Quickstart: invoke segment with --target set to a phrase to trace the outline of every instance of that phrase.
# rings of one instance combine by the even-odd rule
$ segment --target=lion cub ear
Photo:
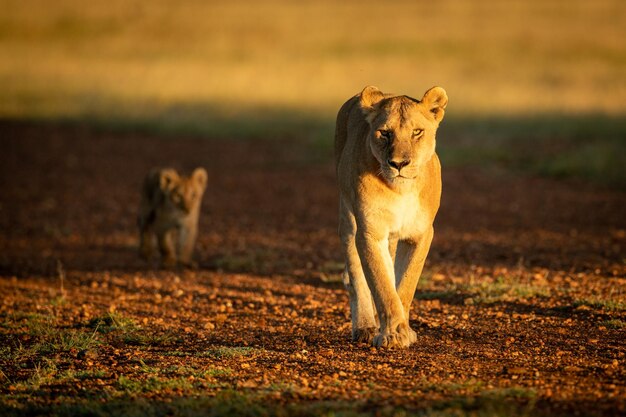
[[[201,186],[203,190],[206,188],[208,177],[207,173],[205,169],[201,167],[197,167],[193,172],[191,176],[192,180],[197,184]]]
[[[172,189],[175,184],[179,179],[178,173],[173,169],[164,169],[160,171],[159,179],[159,183],[160,187],[163,191],[168,191]]]
[[[433,116],[433,117],[438,123],[443,119],[445,111],[448,101],[447,92],[442,88],[437,86],[428,90],[424,95],[422,99],[422,103]]]
[[[372,122],[375,115],[376,105],[384,98],[384,94],[376,87],[372,86],[368,86],[363,89],[360,95],[360,99],[359,103],[362,111],[365,116],[368,123]]]

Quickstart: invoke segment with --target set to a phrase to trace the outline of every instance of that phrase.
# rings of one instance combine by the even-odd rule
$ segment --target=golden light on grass
[[[330,116],[347,97],[372,83],[387,91],[420,95],[432,85],[446,86],[456,112],[499,114],[558,112],[622,114],[626,109],[626,21],[626,4],[621,0],[527,2],[461,1],[416,2],[335,1],[186,1],[182,2],[113,0],[87,3],[81,1],[5,0],[0,21],[0,117],[59,117],[87,115],[149,116],[180,105],[212,105],[226,113],[240,109],[293,108]]]

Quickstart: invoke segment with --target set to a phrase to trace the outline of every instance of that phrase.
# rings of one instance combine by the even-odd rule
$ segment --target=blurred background
[[[0,0],[0,118],[7,120],[60,120],[121,129],[144,129],[155,132],[196,134],[227,139],[279,137],[298,140],[331,150],[335,114],[344,101],[370,83],[386,91],[420,97],[429,88],[438,84],[447,90],[450,102],[438,144],[445,163],[452,165],[492,164],[549,175],[579,177],[611,185],[625,186],[626,93],[626,4],[623,0],[473,1],[446,0],[438,1],[216,1],[114,0],[85,2],[81,0]]]

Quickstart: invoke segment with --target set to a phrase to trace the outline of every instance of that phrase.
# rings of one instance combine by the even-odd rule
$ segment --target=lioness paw
[[[354,329],[352,337],[353,342],[359,342],[364,343],[371,344],[373,340],[375,335],[378,331],[378,329],[374,327],[368,328]]]
[[[403,347],[407,347],[416,342],[417,338],[416,332],[411,329],[407,324],[400,324],[395,331],[389,332],[382,332],[374,337],[372,344],[376,347],[388,348]]]

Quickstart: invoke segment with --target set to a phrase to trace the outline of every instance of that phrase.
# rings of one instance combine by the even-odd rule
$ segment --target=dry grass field
[[[247,138],[289,137],[329,147],[335,114],[341,103],[370,83],[387,91],[419,96],[432,85],[443,85],[450,95],[446,140],[439,145],[445,162],[457,165],[489,163],[543,174],[582,177],[609,184],[625,184],[624,164],[626,128],[623,115],[626,111],[626,4],[620,0],[578,1],[441,1],[437,2],[317,1],[184,1],[180,2],[111,0],[86,3],[75,0],[1,0],[0,27],[0,119],[80,121],[110,129],[140,129],[161,133],[194,133],[211,136]]]
[[[0,87],[3,92],[0,112],[4,117],[102,115],[152,116],[164,112],[175,118],[179,106],[205,106],[225,115],[247,109],[285,108],[331,115],[342,101],[370,83],[387,90],[418,95],[435,84],[448,88],[455,113],[519,114],[560,113],[623,113],[626,109],[626,45],[626,5],[619,0],[530,2],[526,1],[387,1],[266,1],[138,1],[114,0],[86,3],[76,0],[3,0],[0,21]]]

